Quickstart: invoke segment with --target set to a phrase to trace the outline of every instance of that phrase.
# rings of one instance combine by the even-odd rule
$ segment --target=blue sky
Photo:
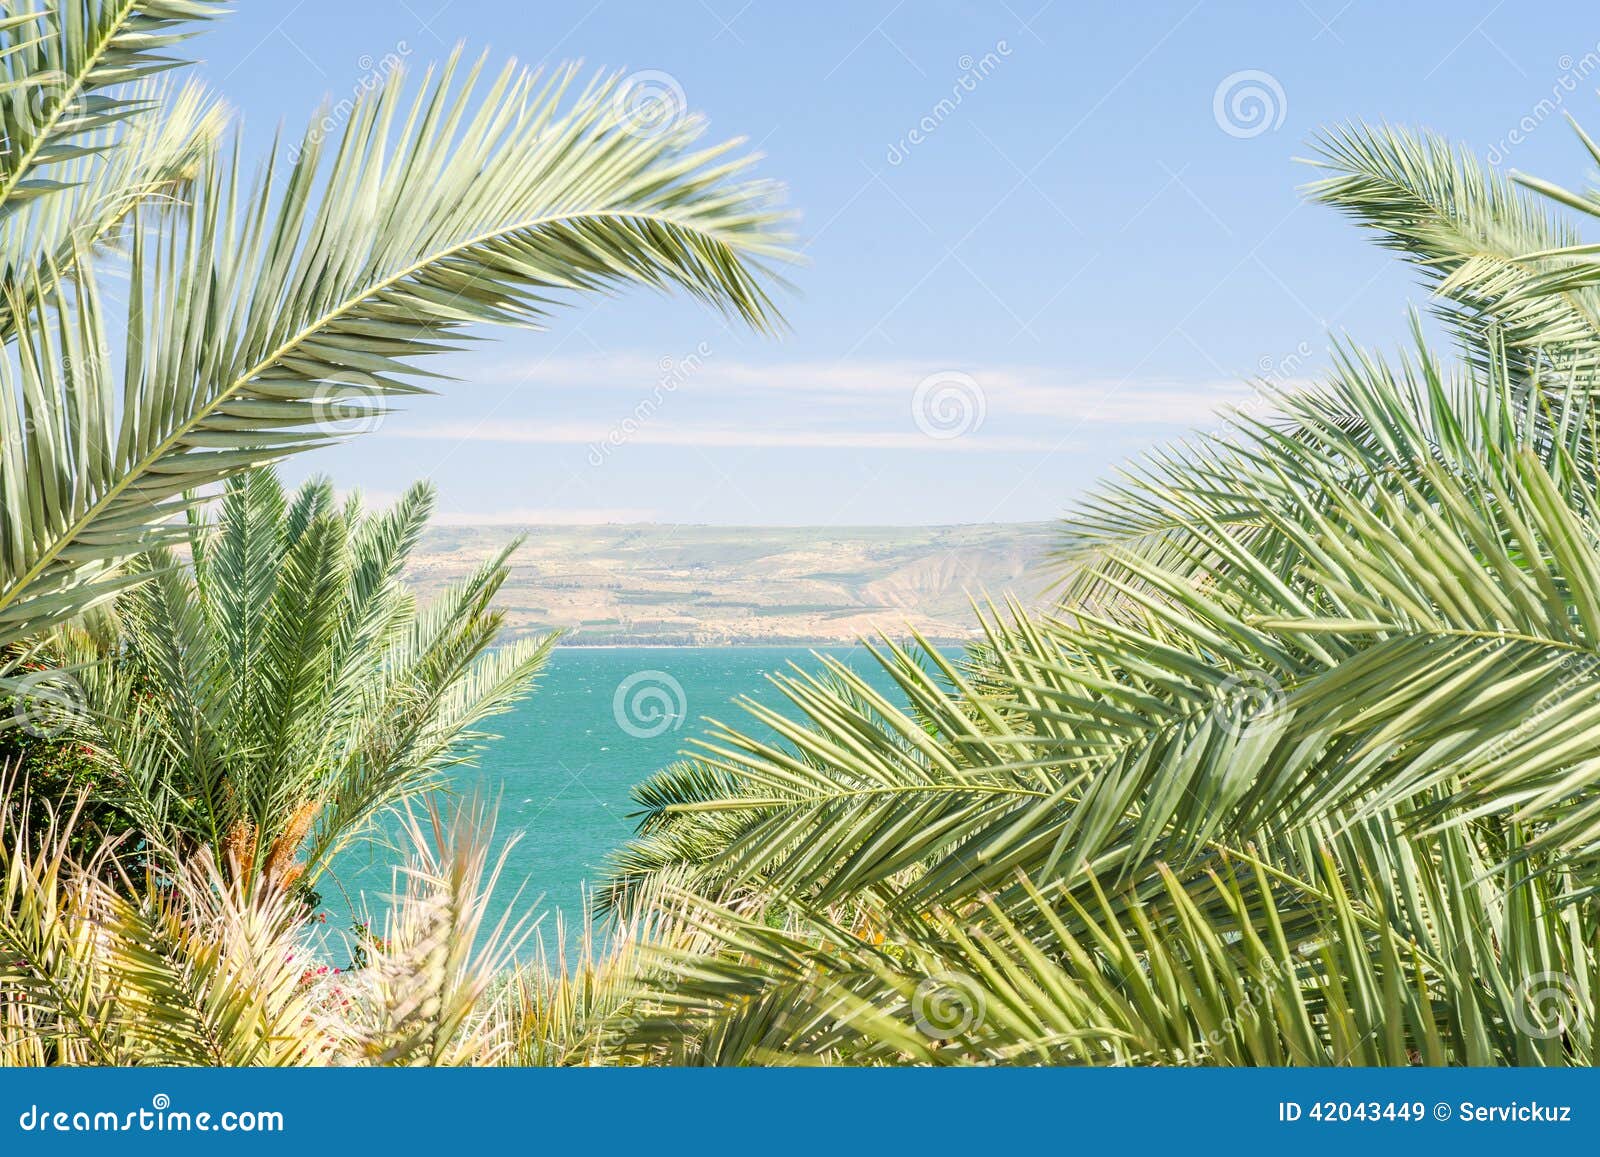
[[[274,126],[303,126],[321,101],[342,99],[389,53],[421,66],[461,41],[534,64],[569,60],[668,77],[716,137],[745,136],[766,156],[761,172],[785,182],[806,259],[782,304],[794,332],[775,342],[734,331],[700,307],[643,293],[574,305],[545,334],[509,333],[447,366],[461,378],[358,441],[297,463],[382,497],[427,474],[440,488],[442,518],[457,521],[647,521],[737,524],[923,524],[1051,518],[1119,461],[1204,423],[1213,405],[1242,397],[1246,378],[1314,378],[1332,333],[1391,349],[1403,340],[1406,304],[1422,299],[1408,272],[1325,209],[1301,203],[1308,139],[1318,126],[1351,118],[1428,125],[1501,164],[1572,183],[1585,178],[1581,151],[1552,104],[1600,126],[1600,10],[1577,4],[1518,5],[1481,0],[1429,5],[1320,0],[1280,3],[816,3],[446,0],[251,0],[198,43],[202,75],[245,116],[248,138],[264,149]],[[652,394],[664,400],[621,444],[596,450]]]

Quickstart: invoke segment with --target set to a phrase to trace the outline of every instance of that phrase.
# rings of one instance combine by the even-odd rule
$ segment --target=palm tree
[[[1591,376],[1600,360],[1600,263],[1550,202],[1600,216],[1600,202],[1526,179],[1519,188],[1430,136],[1354,127],[1326,135],[1314,198],[1339,207],[1416,261],[1436,287],[1435,310],[1464,355],[1449,369],[1425,348],[1391,362],[1342,344],[1320,389],[1267,391],[1271,413],[1235,412],[1222,432],[1158,453],[1085,501],[1063,528],[1063,596],[1050,613],[988,612],[983,643],[959,657],[885,644],[874,653],[899,690],[897,702],[839,664],[777,680],[792,710],[746,705],[760,732],[715,723],[690,756],[641,786],[642,833],[622,854],[605,901],[631,915],[651,888],[723,944],[714,954],[662,948],[643,974],[629,1053],[692,1063],[913,1060],[937,1063],[1386,1064],[1594,1064],[1600,867],[1600,506]]]
[[[413,793],[470,749],[473,724],[525,685],[543,650],[535,641],[489,657],[500,560],[421,613],[393,582],[429,501],[420,489],[377,519],[335,505],[324,483],[287,499],[260,467],[342,438],[352,424],[422,390],[420,361],[483,322],[541,327],[559,302],[634,285],[685,292],[761,332],[777,328],[768,266],[790,256],[774,186],[751,178],[737,141],[705,147],[698,117],[641,118],[626,78],[486,68],[457,55],[412,85],[397,72],[253,170],[223,108],[202,90],[161,85],[183,42],[228,5],[197,0],[47,0],[0,17],[0,639],[0,676],[66,642],[85,650],[84,614],[114,599],[131,632],[110,645],[114,661],[78,672],[102,707],[94,740],[119,773],[120,800],[171,855],[144,881],[120,880],[111,847],[84,863],[66,853],[76,823],[46,803],[45,832],[25,830],[39,806],[22,785],[0,797],[0,959],[5,963],[0,1059],[74,1062],[291,1063],[324,1058],[438,1063],[493,1054],[475,1006],[504,957],[472,954],[490,871],[478,823],[434,824],[430,849],[418,824],[391,940],[410,954],[377,961],[361,1015],[324,1040],[286,963],[303,908],[285,894],[300,849],[313,876],[376,808]],[[228,485],[217,531],[196,524],[217,484]]]
[[[290,495],[271,470],[256,470],[228,481],[214,517],[191,521],[187,566],[165,550],[135,561],[129,571],[150,578],[117,600],[116,632],[104,640],[85,629],[61,629],[56,652],[85,688],[72,738],[90,744],[107,770],[97,794],[120,804],[134,829],[180,862],[209,847],[218,863],[242,878],[312,885],[333,855],[390,806],[442,784],[449,768],[471,757],[480,736],[474,727],[527,692],[556,637],[528,638],[491,651],[504,620],[490,605],[508,573],[509,545],[430,605],[420,607],[400,577],[434,507],[431,489],[417,484],[383,514],[365,514],[357,497],[338,504],[327,480],[313,480]]]
[[[168,54],[225,5],[188,0],[54,0],[0,20],[0,335],[9,350],[0,365],[0,647],[21,642],[142,580],[120,567],[127,558],[184,537],[178,516],[220,479],[338,439],[355,418],[419,391],[417,359],[449,348],[444,340],[479,322],[540,326],[555,304],[574,295],[632,285],[681,290],[762,331],[777,324],[764,284],[766,263],[787,256],[772,185],[747,179],[736,141],[702,148],[698,117],[652,118],[643,131],[624,79],[604,76],[577,89],[571,67],[544,77],[509,64],[493,76],[458,55],[414,86],[397,73],[356,101],[331,137],[316,120],[288,153],[250,173],[241,143],[225,139],[225,116],[204,94],[137,86],[180,62]]]

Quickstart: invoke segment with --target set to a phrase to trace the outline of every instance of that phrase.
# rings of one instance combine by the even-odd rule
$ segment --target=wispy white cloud
[[[656,361],[639,355],[549,360],[525,366],[493,362],[471,376],[486,384],[525,385],[532,391],[557,391],[541,408],[552,413],[538,420],[515,416],[504,403],[492,417],[419,418],[389,427],[390,436],[456,442],[601,445],[621,440],[635,444],[675,446],[1025,453],[1060,450],[1080,427],[1115,425],[1173,429],[1215,424],[1218,407],[1250,402],[1257,392],[1245,382],[1073,379],[1059,371],[1021,367],[967,368],[912,362],[797,362],[763,365],[717,358],[714,348],[703,346],[685,355]],[[952,373],[974,384],[979,397],[959,399],[981,418],[961,437],[929,438],[912,413],[923,380]]]
[[[518,507],[491,511],[440,510],[432,520],[432,525],[469,526],[567,525],[597,525],[627,523],[649,523],[661,521],[661,512],[648,508],[612,507]]]
[[[978,452],[1042,452],[1060,448],[1060,439],[978,434],[947,440],[935,440],[918,431],[887,431],[760,429],[656,422],[642,424],[619,439],[637,445],[720,447],[903,450],[951,449]],[[487,421],[455,420],[396,429],[393,437],[460,442],[487,442],[553,445],[573,444],[593,446],[605,445],[618,428],[592,424],[496,419]]]
[[[486,384],[607,390],[644,395],[664,386],[670,391],[702,393],[733,390],[747,397],[794,395],[822,404],[837,405],[893,394],[910,398],[919,382],[931,374],[953,370],[971,375],[984,392],[991,413],[1069,419],[1098,423],[1196,424],[1210,421],[1219,405],[1244,403],[1256,394],[1245,380],[1209,379],[1204,380],[1080,378],[1052,368],[1009,366],[984,368],[958,364],[909,361],[755,363],[719,359],[714,348],[701,347],[709,352],[690,351],[656,360],[642,355],[607,355],[584,358],[553,358],[527,365],[503,362],[489,363],[472,376]]]
[[[446,496],[441,495],[429,524],[437,526],[596,525],[620,523],[653,523],[661,520],[661,511],[652,508],[609,506],[517,507],[488,510],[456,509],[443,504]],[[365,508],[370,511],[390,507],[402,497],[401,492],[381,489],[350,490],[341,488],[336,494],[341,502],[358,492]]]

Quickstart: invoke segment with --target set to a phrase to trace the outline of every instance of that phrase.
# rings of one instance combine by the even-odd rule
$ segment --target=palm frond
[[[0,540],[0,638],[16,639],[116,591],[110,568],[151,544],[195,492],[236,472],[340,438],[341,421],[418,392],[416,358],[445,349],[438,340],[472,323],[540,324],[558,298],[631,284],[682,290],[761,329],[776,324],[762,270],[787,254],[771,185],[741,179],[749,160],[730,158],[733,144],[698,148],[702,124],[692,118],[654,135],[637,134],[618,107],[616,79],[599,79],[570,100],[571,69],[546,79],[510,68],[483,84],[480,66],[454,61],[410,98],[399,76],[357,104],[326,168],[320,130],[309,131],[282,180],[271,166],[253,186],[236,176],[240,161],[205,160],[184,213],[164,212],[159,234],[150,237],[141,208],[130,225],[127,333],[138,336],[119,384],[107,365],[101,301],[89,277],[77,276],[73,291],[37,284],[11,304],[20,328],[18,376],[0,400],[0,493],[30,495],[29,504],[7,502],[7,532]]]
[[[45,0],[38,5],[0,16],[0,137],[5,145],[0,157],[0,218],[45,196],[71,187],[80,175],[69,170],[72,162],[110,148],[115,138],[106,131],[151,109],[148,91],[143,92],[133,83],[183,63],[167,53],[196,31],[200,23],[223,13],[225,5],[211,0]]]
[[[234,833],[249,833],[250,845],[237,867],[254,876],[271,860],[284,870],[303,853],[295,873],[309,885],[337,852],[391,807],[440,784],[447,769],[471,758],[485,737],[479,725],[526,695],[556,636],[519,640],[497,648],[502,619],[490,604],[507,572],[508,547],[466,582],[420,608],[400,579],[432,506],[431,490],[416,486],[388,511],[368,515],[355,500],[337,505],[327,481],[314,479],[289,495],[271,471],[254,471],[228,481],[211,520],[197,519],[190,532],[190,563],[167,551],[140,559],[129,572],[142,583],[117,602],[119,633],[110,641],[58,631],[60,660],[82,671],[83,713],[71,734],[93,747],[107,770],[106,791],[148,837],[182,859],[204,846],[226,867],[224,847]]]
[[[1510,351],[1520,360],[1553,362],[1575,374],[1588,374],[1600,334],[1600,297],[1576,283],[1550,293],[1550,276],[1560,265],[1546,253],[1576,243],[1577,231],[1547,200],[1482,165],[1470,154],[1429,133],[1353,124],[1326,132],[1318,138],[1316,164],[1334,173],[1306,188],[1310,198],[1333,206],[1379,234],[1381,244],[1404,253],[1436,288],[1439,314],[1454,328],[1468,356],[1483,365],[1496,347]]]

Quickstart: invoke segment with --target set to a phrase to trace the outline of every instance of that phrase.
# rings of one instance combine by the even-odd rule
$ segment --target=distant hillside
[[[459,578],[519,533],[528,536],[498,601],[516,634],[566,627],[575,645],[845,642],[880,631],[900,634],[908,622],[936,640],[958,640],[975,634],[967,593],[1012,594],[1026,602],[1035,601],[1047,579],[1038,565],[1053,540],[1051,523],[930,527],[771,528],[655,525],[438,527],[427,532],[407,576],[422,595]]]

